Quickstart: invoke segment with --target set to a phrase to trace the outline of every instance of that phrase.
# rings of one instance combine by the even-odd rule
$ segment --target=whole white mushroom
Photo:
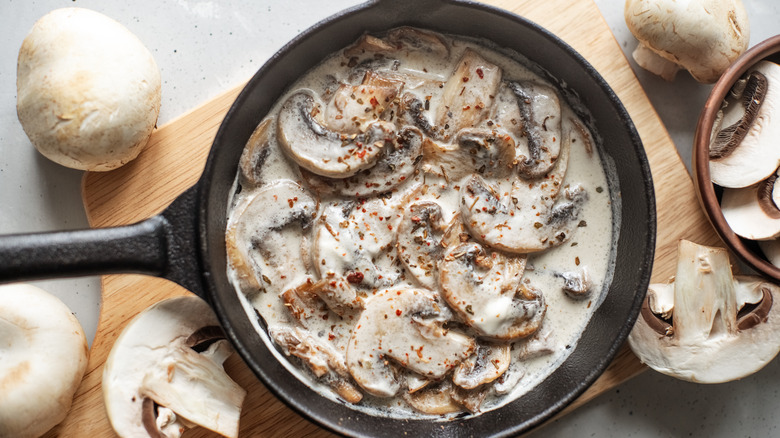
[[[741,0],[626,0],[624,11],[625,21],[630,31],[640,42],[632,55],[639,66],[669,81],[673,80],[677,71],[684,68],[699,82],[714,83],[727,67],[748,48],[749,40],[749,24],[747,14]]]
[[[152,55],[138,38],[118,22],[97,12],[80,8],[65,8],[52,11],[36,22],[20,48],[17,69],[17,111],[19,120],[32,143],[44,156],[62,165],[80,170],[107,171],[119,167],[136,158],[148,141],[157,121],[161,98],[161,82],[159,70]]]
[[[63,420],[70,409],[74,394],[82,379],[87,365],[88,346],[83,329],[66,305],[54,296],[35,286],[24,284],[0,285],[0,438],[20,438],[40,436]]]

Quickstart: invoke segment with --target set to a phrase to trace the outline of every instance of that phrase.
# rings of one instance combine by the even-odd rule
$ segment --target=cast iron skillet
[[[605,369],[625,339],[639,311],[650,276],[655,244],[655,206],[650,170],[639,138],[625,109],[599,74],[574,50],[546,30],[509,12],[467,1],[443,0],[375,0],[342,12],[313,26],[274,55],[252,78],[232,106],[219,129],[201,179],[159,215],[131,226],[83,231],[5,236],[0,239],[0,281],[129,272],[151,274],[175,281],[209,302],[239,354],[269,389],[300,413],[330,430],[349,435],[406,436],[506,436],[524,431],[550,417],[583,392]],[[255,329],[227,279],[225,246],[226,204],[242,149],[256,125],[291,82],[326,56],[355,40],[364,32],[377,32],[401,25],[411,25],[447,33],[481,37],[521,53],[558,79],[569,99],[578,95],[593,117],[581,114],[601,138],[600,151],[615,168],[609,189],[621,191],[614,195],[620,221],[616,246],[611,252],[616,267],[606,299],[596,311],[570,356],[555,372],[526,395],[499,409],[446,422],[377,418],[312,394],[309,388],[290,374],[273,356]]]

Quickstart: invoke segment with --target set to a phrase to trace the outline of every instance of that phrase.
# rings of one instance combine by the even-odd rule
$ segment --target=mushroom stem
[[[660,76],[665,80],[670,82],[673,81],[680,68],[677,64],[659,55],[654,52],[644,44],[640,42],[639,44],[632,54],[634,59],[640,67],[647,70],[656,75]]]
[[[675,309],[673,315],[673,324],[678,342],[690,345],[705,340],[718,333],[734,334],[737,330],[737,310],[735,284],[732,274],[727,251],[722,248],[714,248],[697,245],[692,242],[681,240],[678,249],[678,263],[674,296]]]

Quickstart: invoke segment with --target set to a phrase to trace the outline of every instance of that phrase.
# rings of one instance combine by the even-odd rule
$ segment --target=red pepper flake
[[[352,284],[358,284],[362,282],[364,278],[364,275],[360,272],[353,272],[349,274],[348,273],[347,278],[348,282]]]
[[[462,81],[465,83],[469,81],[469,77],[465,76],[463,78],[462,76]]]
[[[364,158],[366,154],[366,150],[362,150],[357,153],[357,156],[362,159],[363,158]]]
[[[399,316],[401,316],[402,312],[400,309],[397,309],[396,311],[396,315]]]
[[[328,338],[329,341],[331,341],[335,339],[335,335],[331,333],[329,333]]]
[[[370,100],[370,104],[374,107],[378,106],[379,104],[378,99],[377,101],[376,97],[372,97]]]
[[[480,79],[483,79],[484,77],[484,73],[482,69],[477,67],[476,72]]]

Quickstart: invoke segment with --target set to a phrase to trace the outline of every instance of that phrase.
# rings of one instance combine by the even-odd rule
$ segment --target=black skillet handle
[[[135,273],[152,275],[169,279],[203,297],[203,293],[196,244],[196,227],[195,208],[196,188],[192,187],[179,197],[161,214],[132,225],[108,228],[0,236],[0,283],[41,279],[124,273]]]

